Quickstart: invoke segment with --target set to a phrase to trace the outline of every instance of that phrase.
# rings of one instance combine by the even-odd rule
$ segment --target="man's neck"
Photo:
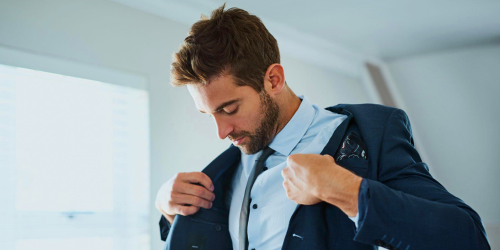
[[[290,94],[287,98],[282,104],[280,108],[280,116],[278,124],[276,131],[275,136],[282,130],[291,119],[294,115],[298,109],[300,105],[302,100],[298,97],[290,90]]]

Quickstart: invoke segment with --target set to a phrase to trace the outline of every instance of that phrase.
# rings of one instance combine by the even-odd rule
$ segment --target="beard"
[[[228,136],[230,140],[235,140],[244,136],[248,138],[249,143],[237,145],[244,154],[254,154],[265,148],[272,140],[277,126],[279,114],[279,107],[277,103],[264,91],[259,94],[261,106],[261,111],[262,115],[258,126],[253,133],[247,131],[243,131],[236,134],[233,134]]]

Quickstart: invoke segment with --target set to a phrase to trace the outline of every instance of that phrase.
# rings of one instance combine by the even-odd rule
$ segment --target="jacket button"
[[[221,229],[222,229],[220,225],[216,225],[215,228],[216,231],[221,231]]]
[[[257,209],[258,207],[258,205],[257,204],[253,204],[252,208],[253,206],[253,209]]]
[[[263,167],[263,171],[266,171],[268,168],[267,167]]]

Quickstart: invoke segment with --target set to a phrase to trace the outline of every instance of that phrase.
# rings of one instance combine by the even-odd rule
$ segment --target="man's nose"
[[[222,119],[219,119],[214,116],[215,121],[216,123],[218,136],[221,140],[226,138],[233,130],[233,127],[228,123]]]

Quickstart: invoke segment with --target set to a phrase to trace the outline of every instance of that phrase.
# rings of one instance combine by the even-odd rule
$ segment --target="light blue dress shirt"
[[[287,198],[286,193],[282,185],[283,179],[281,172],[286,166],[286,160],[289,155],[296,154],[320,153],[326,145],[337,127],[344,121],[347,116],[331,112],[310,103],[306,97],[299,96],[302,101],[297,111],[286,125],[275,137],[269,146],[276,152],[268,158],[265,165],[268,169],[258,176],[250,193],[251,201],[249,215],[248,229],[249,249],[264,249],[268,250],[281,249],[289,225],[289,221],[296,208],[297,204]],[[232,239],[233,249],[237,250],[239,245],[239,221],[241,208],[247,181],[256,159],[261,155],[262,150],[255,154],[249,155],[242,153],[240,162],[232,181],[232,185],[228,191],[231,199],[229,217],[229,231]],[[357,227],[358,215],[351,218]]]

